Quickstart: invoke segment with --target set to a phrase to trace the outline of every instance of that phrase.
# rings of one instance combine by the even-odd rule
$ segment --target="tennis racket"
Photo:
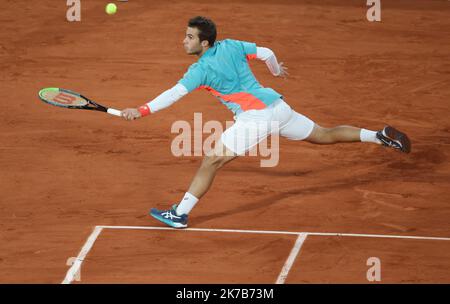
[[[39,98],[43,101],[49,104],[61,107],[73,109],[77,109],[92,110],[104,112],[117,116],[121,116],[121,111],[114,109],[106,107],[97,103],[78,93],[68,90],[60,88],[45,88],[39,91]]]

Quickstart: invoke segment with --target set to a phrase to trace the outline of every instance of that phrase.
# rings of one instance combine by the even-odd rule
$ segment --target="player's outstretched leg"
[[[174,204],[170,210],[160,210],[152,208],[149,214],[158,220],[174,228],[187,228],[188,215],[198,201],[209,189],[218,170],[227,163],[237,157],[236,155],[220,143],[219,143],[218,147],[203,159],[202,163],[195,176],[188,190],[179,204]]]
[[[330,144],[350,142],[370,142],[397,149],[408,154],[411,150],[411,144],[407,135],[391,126],[386,126],[384,129],[377,132],[365,129],[362,129],[350,126],[340,126],[332,128],[324,128],[316,124],[315,125],[312,132],[305,140],[312,143],[319,144]]]

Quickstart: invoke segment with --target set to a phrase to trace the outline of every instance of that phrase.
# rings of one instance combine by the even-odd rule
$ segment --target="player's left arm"
[[[272,75],[279,77],[285,77],[290,74],[287,71],[288,68],[283,65],[283,62],[278,63],[277,59],[274,53],[271,49],[264,47],[257,47],[256,50],[256,58],[257,58],[265,62]]]
[[[248,60],[255,59],[259,59],[265,62],[272,75],[281,77],[285,77],[290,74],[287,73],[287,68],[283,64],[283,62],[278,63],[277,59],[274,53],[271,49],[264,47],[258,47],[255,43],[251,42],[234,40],[229,39],[233,43],[237,43],[242,49],[243,54]]]

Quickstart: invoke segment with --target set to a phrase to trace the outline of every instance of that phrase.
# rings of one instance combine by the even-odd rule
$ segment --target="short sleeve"
[[[189,67],[188,71],[184,74],[183,78],[177,82],[181,84],[189,91],[187,92],[191,92],[199,87],[203,84],[204,77],[204,73],[202,68],[197,64],[199,63],[195,63]]]
[[[243,50],[244,54],[245,55],[247,59],[256,59],[257,49],[256,43],[235,40],[235,42],[239,44]]]

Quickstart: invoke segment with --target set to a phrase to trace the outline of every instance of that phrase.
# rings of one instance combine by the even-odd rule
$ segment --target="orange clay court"
[[[116,15],[107,15],[103,9],[108,1],[81,1],[81,22],[66,21],[66,1],[7,1],[0,11],[0,77],[1,83],[0,142],[0,283],[367,283],[368,259],[375,256],[381,265],[381,283],[450,283],[450,1],[381,0],[381,22],[368,22],[366,0],[194,1],[119,1]],[[203,113],[203,120],[232,121],[232,113],[206,92],[193,92],[169,108],[133,123],[103,113],[63,109],[43,104],[36,95],[41,88],[54,86],[71,89],[116,109],[140,106],[174,85],[197,58],[185,55],[182,44],[188,19],[199,14],[212,18],[218,26],[218,40],[229,38],[253,42],[271,49],[289,69],[289,79],[274,78],[261,61],[251,61],[252,69],[261,84],[279,91],[294,109],[326,127],[346,124],[378,130],[388,123],[406,132],[412,140],[412,153],[406,154],[377,145],[345,144],[323,146],[280,139],[280,162],[275,168],[262,168],[258,157],[240,157],[221,169],[211,189],[190,215],[189,230],[170,229],[147,215],[151,207],[166,208],[181,198],[203,158],[196,156],[173,157],[169,146],[176,135],[170,132],[172,123],[178,119],[193,123],[194,113]]]

